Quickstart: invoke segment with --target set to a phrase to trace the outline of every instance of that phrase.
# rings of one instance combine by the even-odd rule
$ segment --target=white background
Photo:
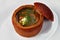
[[[23,0],[21,1],[21,0],[0,0],[0,28],[1,28],[1,24],[7,19],[8,16],[10,15],[9,13],[11,13],[15,8],[18,7],[19,5],[21,5],[21,4],[25,4],[25,3],[22,3],[24,1],[24,2],[27,2],[26,4],[28,3],[36,2],[36,1],[44,2],[44,3],[49,4],[50,8],[52,8],[54,12],[58,15],[58,20],[59,20],[59,23],[58,23],[59,24],[57,29],[56,31],[53,35],[49,40],[60,40],[60,0]],[[28,1],[29,1],[29,2]],[[1,38],[1,37],[0,38]],[[1,40],[1,39],[0,39]]]

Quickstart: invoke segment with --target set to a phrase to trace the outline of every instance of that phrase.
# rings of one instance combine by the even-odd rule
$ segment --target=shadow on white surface
[[[41,30],[41,34],[49,32],[49,30],[50,30],[52,26],[51,27],[52,23],[52,22],[48,20],[44,20],[42,29]]]

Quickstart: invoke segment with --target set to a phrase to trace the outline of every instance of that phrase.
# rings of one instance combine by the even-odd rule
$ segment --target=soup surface
[[[17,11],[16,18],[18,22],[19,23],[24,26],[29,26],[35,24],[38,20],[37,19],[38,15],[36,11],[34,9],[28,8],[24,8],[26,9],[23,9],[18,12]]]

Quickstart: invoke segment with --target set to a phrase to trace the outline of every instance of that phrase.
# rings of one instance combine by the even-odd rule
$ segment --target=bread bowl
[[[18,34],[26,37],[30,37],[35,35],[38,34],[42,27],[42,25],[44,17],[37,12],[35,10],[33,5],[23,5],[25,6],[21,6],[14,11],[12,18],[12,22],[16,31]],[[34,10],[34,13],[35,11],[37,15],[33,14],[37,17],[35,17],[37,21],[38,20],[37,22],[33,24],[28,26],[24,26],[19,23],[16,17],[18,15],[15,15],[19,13],[18,12],[22,10],[23,8],[23,10],[26,9],[29,8],[33,10]]]
[[[52,12],[49,7],[49,8],[44,4],[43,3],[35,2],[34,5],[23,5],[23,6],[21,6],[14,11],[13,15],[12,15],[12,24],[13,24],[15,30],[20,35],[25,37],[31,37],[37,35],[41,30],[42,29],[43,21],[44,21],[44,16],[47,19],[51,21],[54,21],[54,17]],[[21,17],[21,14],[26,14],[27,11],[25,10],[27,9],[30,10],[29,14],[27,16],[29,15],[29,18],[31,17],[31,18],[35,18],[36,21],[35,21],[35,23],[34,22],[31,22],[31,20],[34,20],[34,19],[31,19],[31,20],[29,19],[30,21],[27,20],[27,17],[25,17],[26,15],[22,17]],[[33,10],[33,14],[30,13],[32,9]],[[33,15],[31,16],[31,15]],[[23,20],[25,20],[23,21]],[[20,15],[20,16],[19,16]],[[27,20],[27,21],[26,20]],[[31,23],[31,24],[30,23]]]

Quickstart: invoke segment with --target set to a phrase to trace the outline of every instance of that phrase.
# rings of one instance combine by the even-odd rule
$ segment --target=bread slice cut
[[[54,21],[54,17],[52,12],[49,7],[48,7],[44,4],[39,2],[35,2],[34,5],[34,6],[36,10],[37,11],[42,15],[48,19],[48,20],[53,21]]]

